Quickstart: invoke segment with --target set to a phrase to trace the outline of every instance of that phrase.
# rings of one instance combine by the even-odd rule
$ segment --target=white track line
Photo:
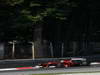
[[[90,65],[100,65],[100,62],[91,62]]]
[[[3,69],[0,69],[0,71],[6,71],[17,70],[16,68],[7,68]]]

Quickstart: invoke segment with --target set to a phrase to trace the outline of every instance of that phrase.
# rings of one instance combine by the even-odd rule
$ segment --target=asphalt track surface
[[[51,73],[60,73],[67,72],[65,73],[79,72],[100,72],[100,66],[84,66],[82,67],[76,67],[62,68],[57,68],[43,69],[39,69],[33,70],[35,69],[31,70],[26,70],[12,71],[4,71],[0,72],[0,75],[25,75],[38,74]]]

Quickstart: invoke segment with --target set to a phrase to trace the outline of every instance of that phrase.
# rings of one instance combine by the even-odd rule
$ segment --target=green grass
[[[71,72],[59,73],[54,73],[42,74],[30,74],[33,75],[53,75],[66,74],[74,74],[78,73],[76,74],[81,73],[100,73],[100,71],[96,71],[94,72]]]
[[[31,74],[34,75],[58,75],[56,74]]]

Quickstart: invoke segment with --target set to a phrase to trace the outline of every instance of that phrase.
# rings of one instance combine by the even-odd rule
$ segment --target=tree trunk
[[[35,27],[34,32],[34,50],[35,50],[34,52],[35,56],[34,54],[35,58],[40,58],[44,56],[43,54],[42,41],[42,28],[41,24],[38,28],[38,26]]]

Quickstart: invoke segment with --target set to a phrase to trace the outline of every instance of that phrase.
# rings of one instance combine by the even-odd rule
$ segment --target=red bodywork
[[[77,63],[69,59],[70,60],[65,59],[67,60],[62,60],[64,61],[60,63],[65,67],[70,67],[78,65],[80,65],[80,63]]]
[[[58,62],[49,62],[45,63],[39,65],[45,67],[53,66],[56,66],[60,63]]]
[[[64,59],[66,60],[62,60],[58,62],[51,61],[46,63],[40,64],[40,66],[45,67],[55,66],[56,67],[69,67],[74,66],[79,64],[80,63],[76,63],[69,59]]]
[[[70,60],[62,60],[62,62],[61,63],[63,67],[70,67],[74,65],[74,63]]]

